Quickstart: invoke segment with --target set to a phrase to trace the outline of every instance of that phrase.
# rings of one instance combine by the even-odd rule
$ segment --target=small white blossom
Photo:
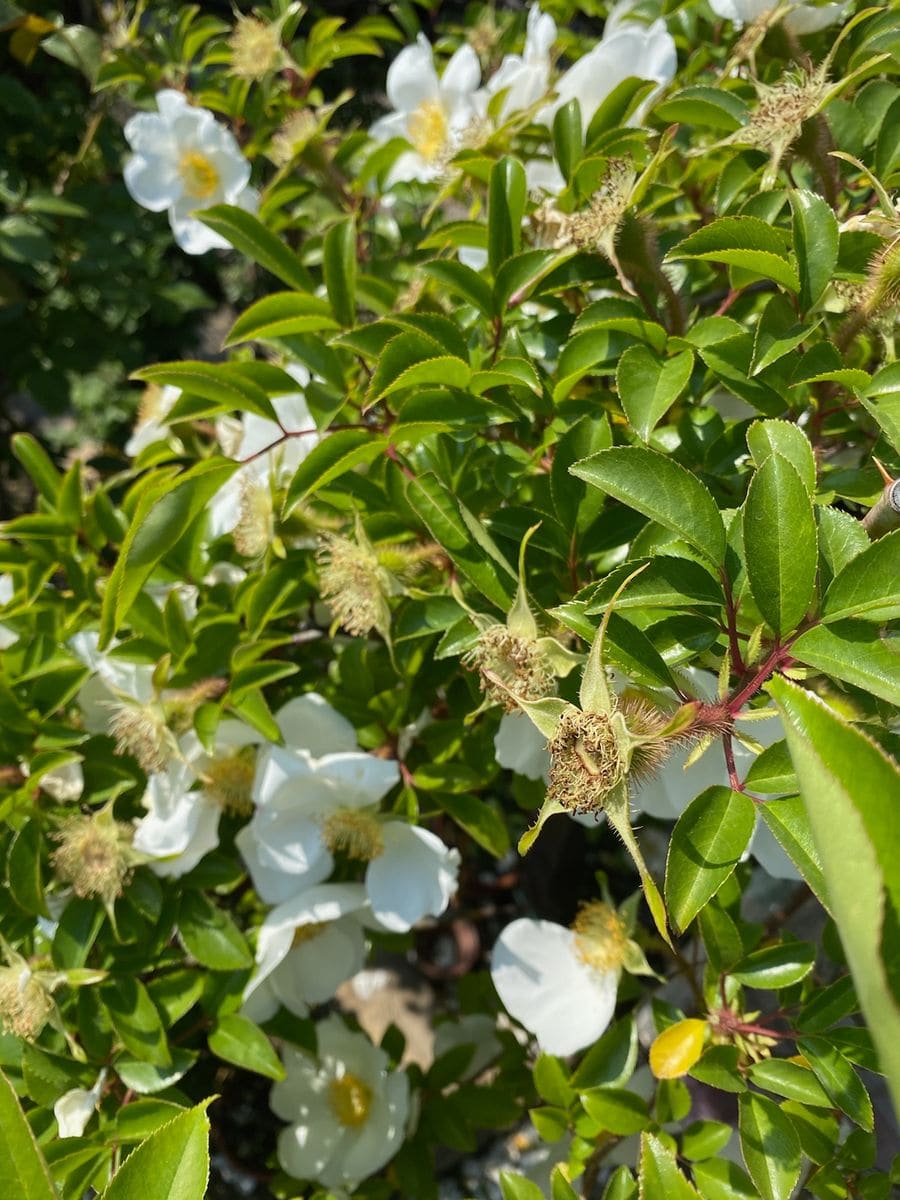
[[[505,91],[499,116],[504,119],[537,103],[548,92],[551,66],[550,51],[556,39],[557,29],[552,17],[541,12],[539,4],[532,4],[529,9],[523,53],[506,55],[498,69],[485,85],[484,91],[489,98]]]
[[[291,1124],[279,1134],[277,1154],[282,1168],[295,1178],[350,1191],[392,1159],[403,1142],[409,1111],[409,1081],[404,1071],[389,1071],[389,1058],[364,1035],[349,1031],[335,1015],[317,1024],[317,1057],[288,1046],[283,1053],[287,1077],[272,1087],[270,1102],[274,1114]]]
[[[190,214],[218,204],[230,204],[253,210],[257,202],[257,193],[249,186],[250,165],[241,152],[232,133],[216,121],[212,111],[190,105],[182,94],[169,88],[156,93],[157,113],[138,113],[125,124],[124,133],[133,153],[124,166],[124,181],[133,200],[153,212],[167,211],[176,242],[188,254],[202,254],[211,249],[230,247],[226,240]]]
[[[134,458],[143,450],[156,442],[165,440],[169,436],[168,415],[181,394],[181,389],[171,386],[166,386],[160,389],[151,386],[146,391],[139,410],[138,419],[131,435],[124,448],[126,454]]]
[[[243,1011],[258,1023],[274,1016],[280,1004],[298,1016],[305,1016],[310,1006],[322,1003],[332,998],[340,984],[360,971],[365,960],[366,944],[360,913],[366,903],[365,889],[357,883],[324,883],[312,887],[275,908],[266,917],[258,933],[255,970],[245,989]]]
[[[795,0],[794,6],[784,18],[783,24],[792,34],[801,35],[817,32],[836,22],[847,8],[847,3],[828,3],[817,5],[805,0]],[[749,24],[778,7],[778,0],[710,0],[710,7],[716,15],[739,26]]]
[[[0,608],[8,605],[13,598],[15,589],[13,577],[4,572],[0,577]],[[6,625],[0,624],[0,650],[6,650],[18,640],[18,634]]]
[[[401,51],[388,69],[386,87],[388,99],[394,111],[376,121],[370,129],[370,136],[377,142],[383,143],[395,138],[403,138],[411,148],[400,154],[388,173],[387,186],[411,180],[430,182],[441,175],[449,158],[462,147],[466,131],[480,114],[479,86],[480,70],[477,56],[471,46],[463,45],[452,55],[440,79],[435,68],[432,47],[421,33],[416,42]]]
[[[352,725],[314,692],[292,700],[276,715],[286,746],[268,746],[262,751],[254,787],[256,812],[236,839],[260,897],[268,903],[281,903],[329,877],[336,852],[365,865],[365,888],[376,923],[392,931],[405,931],[424,916],[443,913],[456,887],[459,855],[428,830],[382,817],[376,806],[400,779],[397,762],[360,751]]]

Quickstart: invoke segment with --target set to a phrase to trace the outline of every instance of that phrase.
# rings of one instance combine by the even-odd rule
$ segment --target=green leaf
[[[251,364],[227,363],[216,364],[189,360],[148,366],[134,372],[132,378],[161,386],[172,386],[180,389],[186,396],[178,400],[168,416],[172,422],[188,416],[213,415],[217,412],[228,411],[252,412],[271,421],[277,421],[276,415],[266,392],[243,368]],[[186,397],[199,397],[210,402],[198,411],[192,403],[188,414],[181,412],[190,404]],[[290,389],[296,390],[296,382],[289,379]]]
[[[422,270],[443,285],[449,291],[475,307],[484,316],[491,317],[494,313],[494,301],[491,286],[483,276],[470,267],[454,260],[438,259],[422,265]]]
[[[798,661],[843,681],[868,691],[894,704],[900,704],[900,638],[890,633],[881,633],[869,623],[859,620],[847,620],[828,625],[819,625],[803,634],[792,644],[791,653]]]
[[[499,1174],[499,1180],[502,1200],[545,1200],[542,1190],[536,1183],[524,1177],[502,1169]]]
[[[171,1066],[158,1067],[146,1062],[126,1057],[118,1058],[114,1064],[116,1072],[126,1086],[141,1095],[151,1094],[165,1090],[179,1081],[196,1062],[198,1054],[173,1046]]]
[[[303,460],[291,480],[284,502],[283,513],[285,517],[314,493],[352,469],[372,462],[383,453],[388,443],[387,437],[375,433],[364,427],[333,432],[316,445]]]
[[[620,359],[616,374],[617,387],[622,404],[629,421],[641,440],[646,442],[658,422],[681,395],[686,387],[692,372],[694,360],[693,350],[685,350],[668,359],[661,359],[646,346],[638,345],[627,349]]]
[[[813,598],[818,562],[817,529],[810,495],[795,467],[777,451],[767,457],[751,482],[743,512],[743,530],[747,571],[751,591],[761,614],[777,636],[781,637],[793,631],[803,619]]]
[[[304,293],[290,292],[278,292],[263,298],[252,305],[236,320],[225,340],[225,347],[253,340],[270,340],[294,334],[335,330],[339,328],[331,313],[329,305],[319,297]]]
[[[214,970],[237,970],[252,967],[253,959],[244,937],[229,915],[200,892],[185,892],[181,898],[178,922],[178,929],[186,948],[200,963]]]
[[[611,571],[591,592],[584,612],[589,616],[604,611],[621,582],[639,566],[646,562],[646,569],[637,576],[616,602],[616,611],[621,612],[630,609],[673,609],[680,611],[692,607],[723,607],[724,599],[721,586],[708,570],[693,560],[661,554],[651,559],[632,559]]]
[[[100,648],[105,648],[128,614],[153,570],[201,513],[209,501],[239,466],[233,461],[214,458],[199,463],[173,480],[170,475],[162,482],[147,489],[141,497],[104,593],[101,607]]]
[[[357,270],[355,221],[351,218],[347,218],[330,227],[323,240],[323,271],[327,294],[337,321],[346,329],[354,324],[356,313],[356,280]]]
[[[745,103],[732,93],[714,87],[692,86],[683,89],[653,107],[654,116],[667,123],[675,123],[705,127],[722,131],[726,133],[735,131],[743,126],[749,118],[749,111]]]
[[[822,619],[826,622],[857,616],[874,621],[887,621],[900,616],[900,590],[898,586],[898,569],[900,565],[900,529],[886,534],[849,562],[831,583],[825,595],[822,607]]]
[[[101,995],[114,1028],[126,1049],[137,1058],[157,1067],[168,1067],[172,1060],[161,1018],[145,987],[137,978],[127,975],[119,975],[102,985]]]
[[[697,1120],[686,1128],[682,1136],[682,1150],[684,1157],[694,1161],[701,1161],[717,1155],[729,1142],[733,1131],[730,1125],[715,1120]]]
[[[723,1158],[717,1158],[694,1164],[692,1170],[695,1182],[705,1200],[759,1200],[759,1195],[746,1174],[738,1165]]]
[[[796,1062],[779,1059],[766,1059],[750,1065],[749,1072],[750,1078],[755,1085],[785,1098],[820,1107],[831,1107],[832,1102],[812,1071]]]
[[[227,205],[216,205],[198,213],[198,219],[225,238],[233,247],[270,272],[290,287],[302,291],[313,291],[314,282],[292,250],[288,247],[256,217],[242,209]]]
[[[458,502],[433,474],[429,473],[408,482],[407,497],[410,504],[436,541],[445,549],[456,566],[482,594],[505,613],[511,607],[512,597],[483,551],[464,518]]]
[[[826,885],[821,863],[814,841],[805,805],[799,796],[789,796],[779,799],[772,799],[759,806],[759,815],[824,907],[829,910]],[[752,791],[758,786],[751,782],[752,768],[746,779],[746,786]]]
[[[563,104],[557,111],[553,119],[553,132],[554,156],[567,183],[570,182],[583,154],[583,124],[580,103],[576,97]]]
[[[675,532],[718,566],[723,560],[725,553],[725,533],[721,517],[713,497],[697,477],[663,454],[641,447],[613,447],[580,461],[570,468],[572,474],[582,479]]]
[[[638,1181],[639,1185],[639,1200],[699,1200],[699,1195],[678,1168],[674,1153],[657,1137],[652,1134],[644,1133],[641,1138],[641,1146]]]
[[[780,709],[816,845],[822,862],[831,906],[862,1009],[886,1073],[896,1107],[900,1110],[900,1007],[892,990],[885,958],[886,942],[895,937],[896,913],[900,911],[900,876],[895,867],[900,858],[900,827],[887,800],[900,794],[900,771],[881,749],[815,697],[783,678],[774,678],[768,686]]]
[[[43,499],[55,506],[61,485],[62,477],[41,445],[31,434],[17,433],[12,436],[10,444],[13,452],[25,470]]]
[[[495,277],[501,265],[518,252],[521,242],[521,224],[524,213],[526,197],[526,181],[524,169],[516,159],[506,157],[495,163],[490,176],[488,202],[488,255],[490,268]]]
[[[592,117],[586,133],[586,142],[589,147],[599,140],[604,133],[621,128],[641,103],[654,89],[654,83],[635,76],[628,76],[614,87],[603,99]]]
[[[215,1028],[208,1036],[209,1049],[220,1059],[275,1080],[285,1079],[285,1071],[266,1034],[250,1019],[239,1014],[229,1014],[220,1018]]]
[[[0,1195],[17,1200],[56,1200],[57,1194],[53,1186],[46,1164],[12,1087],[5,1075],[0,1071]]]
[[[575,1093],[569,1081],[568,1074],[560,1059],[554,1056],[541,1053],[535,1063],[533,1073],[535,1087],[540,1097],[549,1104],[567,1108],[573,1101]]]
[[[623,1085],[634,1072],[638,1054],[637,1030],[633,1017],[628,1016],[614,1023],[589,1050],[570,1078],[572,1086],[579,1089]]]
[[[800,282],[796,267],[789,262],[783,238],[779,232],[765,221],[753,216],[727,216],[715,220],[679,242],[667,255],[667,260],[685,260],[716,261],[744,269],[773,280],[792,291],[800,291]]]
[[[791,422],[777,419],[768,419],[754,422],[747,431],[747,443],[755,466],[759,469],[771,454],[779,453],[794,466],[811,496],[816,491],[816,464],[811,444],[801,429]]]
[[[753,832],[756,817],[754,804],[748,797],[723,786],[715,786],[707,789],[694,799],[678,820],[671,836],[666,864],[665,893],[667,908],[676,927],[683,931],[729,877],[746,849]]]
[[[647,1103],[641,1096],[623,1089],[610,1087],[604,1087],[583,1092],[580,1097],[583,1108],[592,1119],[599,1124],[602,1130],[621,1136],[628,1136],[645,1129],[652,1123]]]
[[[799,1039],[797,1045],[799,1052],[803,1054],[833,1104],[864,1130],[872,1131],[874,1127],[874,1115],[870,1097],[850,1062],[825,1037],[812,1036]]]
[[[209,1174],[209,1120],[206,1113],[207,1102],[182,1113],[161,1127],[131,1153],[104,1192],[99,1200],[204,1200]]]
[[[510,840],[508,826],[503,817],[485,801],[473,795],[457,795],[439,794],[435,798],[442,810],[448,813],[455,822],[469,834],[478,845],[497,858],[501,858],[509,851]]]
[[[729,974],[746,986],[765,990],[787,987],[804,979],[813,968],[816,953],[813,945],[802,942],[786,941],[775,945],[756,950],[745,957],[730,970]]]
[[[793,216],[793,238],[800,276],[799,308],[804,314],[814,307],[831,281],[838,258],[839,234],[837,220],[830,204],[812,191],[794,190],[789,193]]]
[[[28,820],[15,834],[9,848],[7,863],[7,882],[10,893],[15,901],[26,913],[49,917],[44,897],[41,862],[43,843],[40,826],[36,820]]]
[[[763,1200],[788,1200],[799,1178],[801,1165],[801,1146],[792,1122],[772,1100],[754,1093],[745,1093],[739,1097],[739,1126],[741,1150],[747,1169]]]

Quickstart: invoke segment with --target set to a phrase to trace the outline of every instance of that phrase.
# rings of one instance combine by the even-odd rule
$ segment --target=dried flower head
[[[78,897],[97,897],[108,905],[121,894],[131,870],[129,851],[132,835],[131,827],[125,823],[114,821],[108,814],[102,814],[88,816],[80,815],[68,818],[54,836],[58,845],[51,857],[53,869],[61,881],[70,885]]]
[[[786,75],[772,86],[756,82],[759,100],[747,124],[729,136],[726,140],[738,144],[751,146],[769,153],[770,160],[762,181],[763,191],[772,187],[782,158],[801,132],[804,122],[816,113],[828,89],[826,73],[820,69],[813,72],[802,72]]]
[[[876,255],[869,268],[869,295],[866,301],[866,307],[873,312],[890,308],[900,303],[900,235]]]
[[[233,532],[234,547],[240,555],[247,558],[260,558],[271,544],[274,534],[274,511],[271,493],[267,482],[254,479],[247,479],[242,483],[238,522]]]
[[[292,162],[306,147],[318,130],[319,122],[313,109],[306,108],[291,113],[285,120],[278,131],[272,138],[269,149],[269,157],[278,166],[285,166]]]
[[[626,765],[612,720],[608,714],[585,712],[570,707],[563,712],[556,731],[549,744],[551,760],[547,797],[571,813],[600,812],[608,794],[625,778]]]
[[[116,742],[116,754],[133,756],[147,774],[159,772],[166,768],[176,748],[173,736],[167,724],[165,714],[158,702],[141,703],[130,699],[111,703],[112,714],[109,725],[110,734]]]
[[[633,164],[628,160],[612,158],[608,160],[604,178],[599,188],[592,197],[587,210],[572,215],[569,221],[569,238],[579,249],[602,253],[613,262],[615,234],[628,208],[636,178]]]
[[[16,965],[0,967],[0,1026],[3,1030],[27,1041],[34,1041],[40,1034],[47,1022],[53,1009],[53,1001],[48,991],[33,974],[27,965],[21,959]]]
[[[259,80],[282,65],[284,58],[281,42],[280,25],[266,23],[252,16],[240,16],[228,42],[232,56],[231,73],[241,78]]]
[[[381,632],[389,627],[389,613],[386,600],[387,577],[371,544],[354,541],[339,535],[328,535],[322,539],[317,556],[319,566],[321,595],[331,609],[337,622],[349,633],[355,636],[365,636],[375,629]]]
[[[464,657],[463,662],[469,669],[479,669],[481,687],[487,699],[502,706],[506,712],[516,711],[519,699],[530,701],[554,694],[556,687],[556,678],[552,665],[538,643],[533,639],[514,635],[506,625],[493,624],[481,633],[476,644]]]

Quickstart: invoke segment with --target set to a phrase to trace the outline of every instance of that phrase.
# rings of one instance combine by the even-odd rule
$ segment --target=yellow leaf
[[[698,1060],[702,1054],[707,1026],[705,1021],[698,1019],[685,1019],[674,1024],[657,1036],[650,1048],[649,1057],[649,1065],[654,1075],[660,1079],[672,1079],[684,1076]]]
[[[10,51],[14,58],[24,65],[30,65],[41,41],[47,34],[54,32],[56,28],[54,24],[35,14],[27,14],[18,24],[10,40]]]

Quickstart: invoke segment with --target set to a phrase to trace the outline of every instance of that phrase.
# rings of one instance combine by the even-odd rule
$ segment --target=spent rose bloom
[[[471,46],[463,45],[453,54],[439,79],[435,66],[432,47],[421,33],[416,42],[400,51],[388,70],[386,84],[387,97],[394,111],[376,121],[370,129],[370,136],[377,142],[383,143],[400,137],[409,143],[410,149],[400,154],[388,173],[387,186],[412,180],[430,182],[440,175],[448,159],[462,146],[464,132],[479,115],[480,107],[478,92],[481,72],[477,56]]]
[[[791,33],[802,35],[820,31],[838,20],[847,8],[847,3],[828,3],[817,5],[806,0],[795,0],[794,6],[784,18],[783,24]],[[739,26],[750,24],[766,13],[778,8],[778,0],[710,0],[710,7],[716,15]]]
[[[58,1125],[59,1138],[81,1137],[99,1102],[107,1072],[104,1068],[100,1073],[92,1089],[77,1088],[66,1091],[55,1103],[53,1109]]]
[[[284,1171],[296,1178],[350,1191],[388,1162],[403,1143],[409,1112],[409,1080],[404,1071],[390,1071],[387,1054],[373,1045],[365,1035],[349,1031],[336,1015],[317,1023],[317,1056],[288,1046],[284,1051],[285,1079],[274,1084],[269,1101],[274,1114],[290,1124],[279,1134],[277,1154]]]
[[[254,211],[258,194],[249,186],[250,165],[241,152],[232,133],[216,121],[212,111],[190,105],[184,95],[172,89],[163,89],[156,95],[157,113],[137,113],[125,124],[124,133],[133,153],[124,166],[124,181],[133,200],[153,212],[167,211],[176,242],[188,254],[201,254],[215,248],[228,248],[228,242],[190,214],[218,204],[230,204]]]

